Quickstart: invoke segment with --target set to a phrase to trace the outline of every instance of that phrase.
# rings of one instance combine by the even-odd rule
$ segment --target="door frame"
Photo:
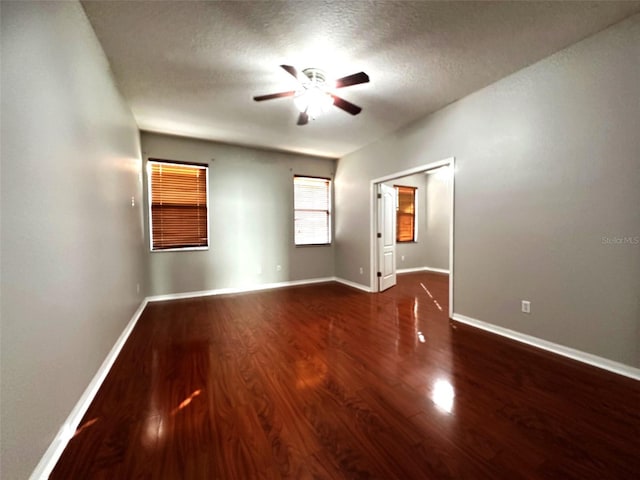
[[[451,170],[450,214],[449,241],[449,317],[452,317],[454,309],[454,254],[455,182],[455,157],[450,157],[445,159],[389,174],[382,177],[375,178],[370,181],[370,290],[375,293],[379,292],[379,288],[376,273],[378,271],[377,222],[378,207],[377,198],[377,185],[392,180],[438,168],[444,166],[448,166]]]

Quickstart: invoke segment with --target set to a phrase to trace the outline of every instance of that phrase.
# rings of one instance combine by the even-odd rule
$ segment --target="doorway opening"
[[[397,193],[402,190],[401,183],[416,183],[437,171],[432,177],[440,176],[448,183],[445,193],[440,192],[440,198],[445,195],[444,205],[440,204],[436,208],[445,209],[448,225],[439,225],[440,249],[444,248],[448,255],[448,265],[441,264],[447,260],[439,260],[438,268],[419,267],[412,270],[425,270],[449,274],[449,316],[453,315],[453,296],[454,252],[453,248],[454,230],[454,193],[455,175],[454,170],[455,158],[451,157],[440,161],[397,172],[372,180],[370,186],[371,268],[370,288],[372,292],[380,292],[392,287],[396,282],[399,246],[407,252],[420,250],[424,255],[430,226],[425,220],[427,208],[433,208],[426,196],[428,190],[423,187],[420,195],[420,187],[403,187],[416,189],[415,203],[410,204],[411,219],[406,219],[406,214],[398,210],[398,198],[403,209],[406,202]],[[402,225],[399,232],[397,222],[398,218],[402,222],[415,222],[410,226]],[[408,228],[413,236],[410,240],[404,237]],[[404,264],[405,255],[401,255],[401,260]],[[404,268],[399,272],[411,270]],[[402,243],[396,242],[399,237]]]

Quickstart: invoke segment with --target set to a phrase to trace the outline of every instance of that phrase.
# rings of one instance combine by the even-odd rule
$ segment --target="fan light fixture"
[[[348,101],[334,93],[334,90],[369,82],[369,76],[364,72],[359,72],[337,79],[329,84],[326,75],[322,70],[315,68],[308,68],[299,73],[295,67],[283,64],[279,66],[296,79],[300,85],[297,89],[264,95],[254,96],[253,100],[258,102],[286,97],[293,97],[295,105],[299,111],[297,125],[305,125],[309,123],[309,118],[314,119],[320,115],[332,105],[352,115],[357,115],[361,112],[362,108]]]
[[[300,112],[306,112],[310,118],[315,119],[323,113],[327,111],[333,104],[333,98],[328,94],[324,92],[317,87],[310,87],[300,91],[294,97],[294,103]]]
[[[323,71],[313,68],[309,68],[302,71],[308,80],[302,82],[301,88],[296,91],[294,98],[294,103],[297,109],[302,113],[306,112],[307,115],[313,120],[329,109],[334,103],[333,97],[325,90],[326,86],[326,77]]]

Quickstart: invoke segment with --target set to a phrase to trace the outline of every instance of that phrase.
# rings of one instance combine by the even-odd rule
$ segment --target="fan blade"
[[[256,101],[261,101],[273,99],[277,98],[293,96],[297,92],[293,91],[286,91],[288,92],[283,92],[265,95],[259,96],[255,96],[253,99]]]
[[[353,115],[358,115],[362,110],[362,108],[342,98],[335,95],[331,95],[334,100],[334,105],[339,108]]]
[[[364,72],[360,72],[350,75],[346,76],[336,80],[335,83],[336,84],[335,88],[342,88],[363,83],[369,82],[369,76]]]
[[[288,65],[280,65],[280,67],[284,69],[286,71],[291,75],[297,79],[299,79],[297,70],[292,66]]]
[[[305,125],[308,123],[309,119],[309,117],[306,111],[305,112],[301,112],[298,118],[297,125]]]

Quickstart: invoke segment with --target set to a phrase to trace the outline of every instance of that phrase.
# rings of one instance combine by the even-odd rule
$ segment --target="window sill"
[[[209,250],[209,249],[208,245],[207,247],[181,247],[177,248],[157,249],[151,249],[149,253],[173,252],[197,251],[205,251]]]

